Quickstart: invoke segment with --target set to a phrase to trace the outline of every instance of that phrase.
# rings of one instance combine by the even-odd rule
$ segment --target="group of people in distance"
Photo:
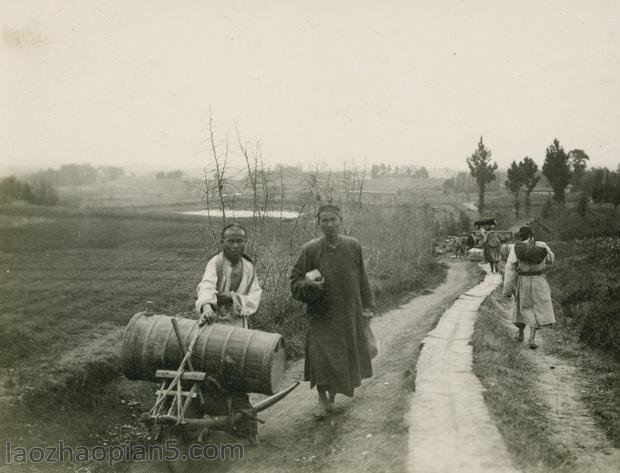
[[[355,238],[341,234],[342,214],[339,206],[330,203],[320,206],[317,215],[317,222],[323,235],[304,244],[290,275],[290,289],[294,298],[307,304],[308,326],[306,335],[304,377],[318,391],[318,402],[313,415],[322,419],[332,408],[338,393],[351,397],[362,380],[372,376],[372,350],[367,341],[366,328],[375,311],[374,301],[365,266],[360,243]],[[262,292],[256,272],[256,265],[245,253],[247,234],[243,226],[234,222],[224,228],[221,235],[222,251],[209,260],[197,289],[196,310],[199,314],[200,325],[218,323],[248,328],[247,318],[258,309]],[[518,330],[515,340],[523,342],[525,326],[529,326],[529,348],[536,348],[535,336],[538,329],[555,322],[549,287],[544,275],[546,265],[553,262],[554,254],[545,242],[535,241],[531,228],[526,226],[519,229],[516,243],[510,250],[506,265],[503,292],[506,297],[513,297],[512,320]],[[493,238],[487,229],[481,233],[479,242],[488,250],[492,273],[498,271],[500,241]],[[256,419],[249,416],[240,430],[252,443],[256,443]],[[251,407],[246,393],[236,393],[232,402],[240,410]]]
[[[329,203],[318,208],[317,221],[323,235],[306,243],[303,247],[290,275],[291,296],[307,305],[308,323],[305,346],[305,378],[318,392],[318,403],[313,415],[322,419],[333,406],[338,393],[351,397],[363,378],[372,377],[371,354],[366,335],[366,326],[374,312],[374,301],[363,259],[361,245],[355,238],[341,234],[342,214],[339,206]],[[262,292],[256,273],[256,264],[244,253],[248,235],[242,225],[234,223],[223,228],[221,236],[222,251],[209,260],[197,290],[195,306],[201,325],[215,323],[229,324],[248,328],[247,318],[258,309]],[[240,430],[252,443],[256,443],[256,420],[249,417]],[[238,393],[232,401],[236,408],[243,409],[250,404],[246,393]]]
[[[502,243],[499,234],[493,231],[492,225],[481,225],[477,231],[468,233],[463,232],[462,236],[456,238],[454,248],[456,257],[462,256],[466,256],[468,251],[473,248],[483,248],[484,260],[490,264],[491,273],[495,273],[499,272],[500,248]]]

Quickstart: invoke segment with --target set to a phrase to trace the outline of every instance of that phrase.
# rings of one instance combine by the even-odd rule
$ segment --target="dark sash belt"
[[[520,276],[537,276],[544,275],[544,271],[519,271],[518,274]]]

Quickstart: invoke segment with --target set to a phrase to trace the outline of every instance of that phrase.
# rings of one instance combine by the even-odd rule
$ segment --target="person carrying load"
[[[487,227],[487,230],[480,244],[480,245],[484,250],[484,255],[485,259],[490,265],[491,274],[499,272],[499,268],[501,239],[499,234],[490,227]]]
[[[554,324],[555,320],[550,291],[544,272],[547,265],[553,263],[555,258],[553,253],[546,243],[539,241],[535,241],[532,229],[528,226],[524,226],[519,229],[515,245],[511,248],[506,265],[503,289],[504,296],[509,298],[514,295],[512,311],[512,321],[518,329],[518,335],[514,338],[521,343],[524,339],[524,330],[526,325],[530,327],[529,347],[536,350],[535,336],[538,329]]]

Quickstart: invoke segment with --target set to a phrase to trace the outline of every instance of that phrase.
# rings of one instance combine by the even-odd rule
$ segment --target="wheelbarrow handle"
[[[300,383],[299,384],[299,380],[287,388],[261,401],[254,405],[253,404],[253,409],[257,412],[259,412],[270,407],[285,397],[297,387]]]

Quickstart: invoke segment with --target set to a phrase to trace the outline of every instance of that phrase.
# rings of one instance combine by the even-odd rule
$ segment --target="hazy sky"
[[[591,165],[614,167],[620,162],[620,1],[533,1],[363,1],[210,1],[100,0],[0,1],[2,40],[0,51],[0,157],[3,166],[55,166],[70,162],[126,166],[199,167],[209,161],[203,142],[211,106],[219,137],[229,132],[232,145],[235,141],[234,121],[245,140],[260,142],[267,164],[326,162],[335,166],[349,160],[463,168],[481,134],[501,167],[527,154],[542,165],[545,149],[556,136],[566,150],[582,148],[591,156]]]

